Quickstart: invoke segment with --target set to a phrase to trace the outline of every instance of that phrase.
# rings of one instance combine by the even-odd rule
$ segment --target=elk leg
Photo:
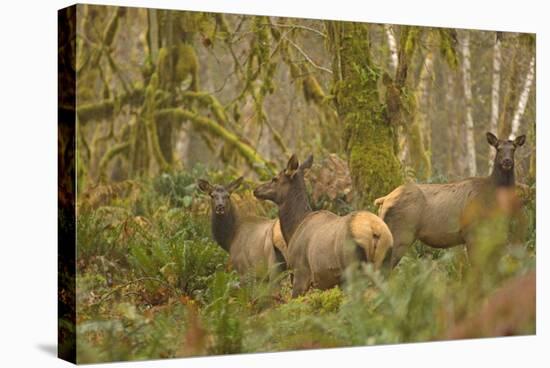
[[[310,272],[306,269],[300,269],[295,271],[293,279],[292,299],[305,293],[309,287],[311,282]]]
[[[391,268],[393,269],[399,262],[415,239],[414,231],[406,231],[400,230],[402,231],[396,231],[393,235],[394,241],[392,249],[391,258]]]
[[[391,258],[391,267],[392,269],[398,264],[400,260],[406,252],[407,248],[408,248],[408,244],[394,244],[392,251]]]

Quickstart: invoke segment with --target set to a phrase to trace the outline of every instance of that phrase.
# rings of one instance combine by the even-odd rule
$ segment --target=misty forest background
[[[508,295],[500,287],[535,269],[535,36],[528,34],[161,10],[78,5],[76,26],[78,246],[77,305],[78,360],[86,362],[404,342],[534,332],[534,320],[489,310],[493,323],[476,322],[475,316],[491,307],[490,298],[501,289],[510,302],[522,295]],[[374,210],[373,201],[406,181],[445,182],[490,173],[493,155],[484,134],[490,130],[502,138],[527,134],[527,144],[516,152],[516,179],[529,187],[527,206],[530,230],[524,246],[505,253],[494,268],[472,277],[463,248],[436,250],[417,243],[388,277],[369,268],[350,277],[344,286],[323,292],[314,291],[291,301],[287,274],[281,276],[282,287],[276,290],[265,280],[242,279],[227,267],[227,254],[211,239],[209,227],[209,199],[198,192],[195,182],[199,177],[223,183],[244,174],[244,186],[233,197],[245,211],[275,218],[277,210],[270,204],[257,202],[250,193],[254,186],[283,168],[292,152],[302,159],[312,152],[316,162],[307,179],[313,208],[345,213],[357,208]]]

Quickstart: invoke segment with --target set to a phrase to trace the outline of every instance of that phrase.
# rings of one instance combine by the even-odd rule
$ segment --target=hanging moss
[[[115,113],[117,113],[122,107],[127,105],[135,107],[141,106],[144,100],[144,92],[142,88],[137,88],[114,98],[103,100],[97,103],[81,104],[77,105],[77,113],[80,124],[84,125],[91,121],[106,120],[112,119]]]
[[[325,101],[325,94],[323,91],[321,86],[316,78],[312,74],[308,74],[303,81],[303,91],[306,101],[310,102],[310,101],[320,105]]]
[[[189,44],[179,44],[177,51],[177,59],[175,71],[175,79],[180,83],[188,78],[191,78],[191,84],[189,89],[193,91],[198,91],[199,81],[198,76],[199,64],[197,55],[194,48]]]
[[[417,27],[407,27],[408,31],[407,37],[405,43],[405,52],[408,56],[410,58],[415,50],[421,33],[421,28]]]
[[[425,62],[421,63],[420,81],[417,85],[417,90],[412,90],[406,80],[402,81],[403,85],[398,88],[394,86],[393,96],[387,96],[387,100],[395,100],[396,108],[398,112],[398,116],[392,122],[395,126],[399,125],[403,127],[406,134],[406,139],[410,158],[410,162],[416,178],[423,181],[431,177],[431,162],[429,153],[426,147],[425,134],[426,117],[419,111],[418,106],[421,102],[423,90],[419,90],[425,87],[428,72],[425,66]],[[410,62],[415,50],[411,48],[407,55],[407,63],[400,61],[402,68],[410,69]],[[410,40],[411,34],[409,33],[407,39]],[[425,58],[431,57],[429,54]],[[417,38],[418,36],[412,36]]]
[[[376,66],[371,60],[368,32],[368,26],[364,24],[341,22],[338,28],[339,56],[334,59],[340,61],[342,79],[335,82],[334,90],[338,112],[344,124],[345,130],[345,145],[348,155],[348,161],[355,189],[359,195],[359,205],[364,208],[371,205],[376,198],[386,194],[397,186],[402,183],[403,178],[400,164],[396,156],[396,133],[387,120],[385,105],[380,103],[377,84],[380,75]]]
[[[152,152],[162,172],[163,171],[168,171],[170,167],[164,156],[159,142],[154,112],[155,110],[155,93],[158,87],[158,78],[156,74],[153,74],[149,85],[146,90],[145,96],[144,117]]]
[[[216,23],[216,35],[220,38],[225,41],[229,39],[230,33],[229,27],[223,13],[215,13],[214,16]]]
[[[258,57],[258,61],[260,65],[264,62],[269,60],[270,52],[270,35],[269,28],[265,25],[269,23],[267,17],[255,17],[253,23],[253,31],[255,35],[255,40],[254,44],[256,56]]]
[[[129,140],[130,144],[128,156],[129,163],[128,168],[128,177],[133,177],[141,175],[147,172],[149,165],[149,157],[148,153],[149,151],[147,137],[147,129],[141,116],[137,116],[134,120],[129,123],[130,128],[128,141]]]
[[[214,121],[189,110],[181,108],[170,108],[160,110],[155,114],[155,118],[160,121],[190,121],[197,130],[209,132],[211,134],[220,138],[226,143],[236,149],[239,154],[243,157],[251,168],[263,178],[271,177],[275,172],[273,164],[263,159],[259,153],[252,147],[238,136]]]
[[[188,99],[191,101],[198,101],[201,107],[209,108],[218,122],[223,125],[226,125],[228,121],[228,118],[224,108],[220,102],[212,95],[208,93],[202,92],[197,92],[187,91],[182,94],[183,99]],[[237,105],[235,105],[233,109],[237,109]],[[236,121],[240,120],[237,117],[235,120]]]
[[[179,87],[182,82],[190,80],[189,89],[193,91],[198,91],[198,68],[199,64],[195,49],[189,44],[181,43],[177,45],[169,47],[164,47],[159,50],[157,69],[160,85],[163,90],[171,90],[171,86]]]
[[[159,79],[159,83],[161,87],[166,88],[169,84],[171,80],[172,74],[171,76],[170,63],[170,53],[168,48],[164,47],[159,50],[158,56],[157,69],[157,75]]]
[[[211,32],[213,28],[213,17],[202,13],[162,11],[161,16],[161,38],[164,46],[159,50],[156,72],[159,82],[159,88],[155,92],[155,98],[164,94],[162,101],[157,101],[157,107],[162,108],[173,106],[182,92],[187,91],[197,92],[199,88],[199,63],[197,55],[192,43],[195,34],[202,31]],[[174,162],[173,147],[176,121],[165,119],[161,122],[156,120],[156,130],[161,151],[164,159],[169,165]]]
[[[106,172],[108,165],[113,159],[119,155],[127,152],[131,142],[127,141],[126,142],[120,143],[110,147],[108,151],[104,154],[100,162],[99,167],[99,182],[106,182],[107,177]]]
[[[505,94],[498,123],[498,137],[509,137],[511,130],[511,124],[519,96],[520,86],[520,65],[519,60],[521,51],[517,46],[518,39],[516,37],[510,41],[514,51],[512,56],[510,73],[509,75],[507,93]]]
[[[105,31],[104,37],[103,37],[105,45],[111,45],[118,29],[120,18],[125,15],[127,7],[117,7],[115,12],[112,17]]]
[[[416,117],[412,124],[407,126],[407,135],[409,142],[409,150],[414,171],[416,178],[421,180],[425,180],[431,177],[431,162],[424,146],[424,143],[422,137],[422,130],[420,122]]]
[[[440,28],[439,30],[438,28],[440,53],[446,60],[448,65],[453,69],[457,68],[458,62],[458,58],[456,49],[458,44],[456,30],[452,29],[446,29]]]
[[[214,15],[210,13],[196,12],[187,11],[175,12],[171,11],[175,13],[174,34],[178,35],[181,41],[191,42],[194,35],[200,32],[209,35],[213,35],[216,24]]]

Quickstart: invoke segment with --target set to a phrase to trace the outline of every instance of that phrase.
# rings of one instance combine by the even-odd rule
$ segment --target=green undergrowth
[[[313,290],[292,300],[289,272],[285,272],[275,280],[240,277],[227,265],[228,255],[210,237],[209,198],[197,191],[196,180],[200,177],[214,182],[229,182],[233,177],[198,168],[186,173],[165,174],[151,180],[135,183],[137,193],[115,196],[97,206],[85,206],[85,199],[79,197],[78,230],[77,320],[78,362],[83,363],[206,355],[427,341],[442,339],[455,322],[477,310],[484,300],[507,280],[535,268],[535,235],[534,206],[529,207],[529,238],[524,246],[512,248],[498,259],[490,274],[472,276],[463,246],[445,250],[435,250],[419,243],[415,244],[391,273],[376,271],[369,266],[347,270],[346,281],[339,287],[324,291]],[[248,201],[256,212],[274,216],[273,207]],[[243,200],[249,198],[253,183],[245,183],[236,195]]]

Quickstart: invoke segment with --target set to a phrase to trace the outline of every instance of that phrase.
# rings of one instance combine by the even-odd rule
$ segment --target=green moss
[[[403,182],[401,166],[396,156],[396,133],[393,128],[388,122],[386,108],[380,101],[377,84],[380,74],[370,57],[368,30],[366,25],[349,23],[342,23],[342,33],[340,37],[340,54],[342,79],[333,84],[338,112],[344,123],[345,131],[345,145],[348,155],[348,160],[355,190],[359,195],[359,204],[361,208],[371,204],[378,197],[384,195]]]
[[[312,101],[317,104],[321,104],[325,99],[325,95],[323,91],[321,86],[316,78],[312,74],[308,74],[304,79],[303,84],[303,90],[306,101]]]
[[[423,180],[429,179],[431,176],[431,160],[430,160],[427,152],[424,147],[420,123],[416,117],[411,126],[407,126],[407,131],[409,142],[409,150],[411,157],[412,164],[414,169],[416,178]]]
[[[407,31],[407,36],[405,44],[405,52],[408,58],[410,58],[410,57],[416,48],[418,39],[419,39],[421,32],[421,28],[417,27],[406,27]]]
[[[165,90],[170,90],[174,87],[179,87],[182,82],[190,80],[189,90],[198,91],[198,71],[199,65],[198,58],[194,49],[190,44],[183,43],[168,48],[164,47],[159,50],[157,70],[161,88]]]
[[[191,82],[190,89],[194,91],[198,91],[198,76],[199,64],[197,55],[194,48],[189,44],[182,44],[178,45],[177,52],[177,61],[176,65],[175,74],[176,81],[181,82],[190,77],[192,81]]]
[[[159,135],[157,132],[157,126],[154,113],[156,108],[155,99],[155,94],[159,86],[159,80],[156,72],[151,78],[149,85],[146,89],[145,94],[145,101],[144,118],[148,133],[153,155],[162,171],[169,171],[170,166],[164,156],[162,148],[159,142]],[[170,150],[169,152],[170,156],[172,154]]]
[[[453,69],[457,67],[458,63],[458,58],[456,49],[457,43],[457,39],[456,30],[450,29],[439,29],[440,51],[441,55],[444,57],[448,64]]]

